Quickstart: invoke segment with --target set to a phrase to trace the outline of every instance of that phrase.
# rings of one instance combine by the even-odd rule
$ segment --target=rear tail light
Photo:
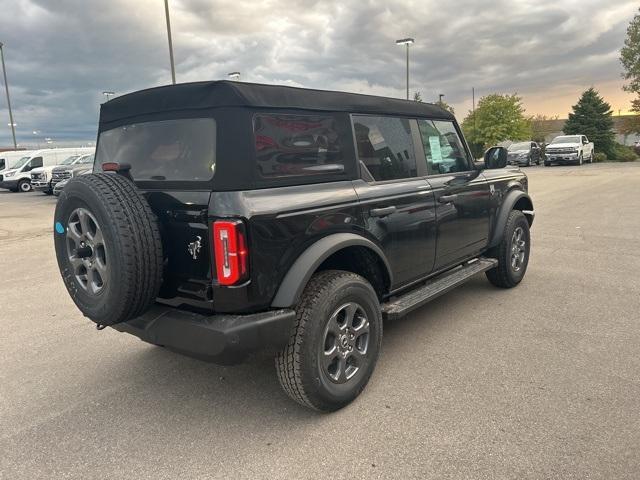
[[[246,279],[248,275],[248,252],[245,228],[242,220],[220,220],[213,223],[213,245],[217,278],[219,284],[225,286],[238,284]]]

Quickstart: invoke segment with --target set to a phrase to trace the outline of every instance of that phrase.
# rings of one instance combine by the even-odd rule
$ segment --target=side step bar
[[[411,290],[407,293],[396,297],[392,300],[382,305],[382,310],[383,318],[387,320],[394,320],[402,317],[432,300],[460,285],[464,283],[476,274],[484,272],[497,266],[498,262],[496,259],[482,257],[472,260],[464,264],[427,281],[425,285]]]

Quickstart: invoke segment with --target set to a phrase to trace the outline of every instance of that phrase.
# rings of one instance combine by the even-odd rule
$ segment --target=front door
[[[416,162],[416,144],[420,142],[416,121],[404,118],[353,115],[353,122],[362,179],[354,182],[354,187],[359,198],[365,226],[369,234],[376,238],[388,259],[393,275],[393,288],[397,288],[425,275],[431,270],[434,261],[436,232],[434,195],[430,186],[424,179],[426,169],[423,162]]]
[[[490,188],[484,176],[474,167],[469,153],[455,124],[448,120],[418,120],[419,127],[428,175],[428,181],[433,191],[436,205],[437,234],[435,270],[441,269],[477,254],[485,248],[488,242],[490,215]]]

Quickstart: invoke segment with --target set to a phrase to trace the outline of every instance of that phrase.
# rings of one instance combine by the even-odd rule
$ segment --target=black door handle
[[[443,195],[438,198],[438,201],[441,203],[454,203],[458,197],[459,196],[455,194],[453,195]]]
[[[397,207],[393,206],[388,207],[371,209],[370,214],[372,217],[382,217],[387,216],[395,212]]]

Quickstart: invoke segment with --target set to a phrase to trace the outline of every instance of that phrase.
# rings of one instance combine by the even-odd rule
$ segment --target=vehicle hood
[[[580,147],[582,143],[578,143],[574,142],[575,143],[561,143],[551,144],[547,145],[547,149],[562,148],[571,148]]]
[[[57,166],[53,168],[53,172],[61,172],[72,171],[76,173],[76,174],[83,171],[92,169],[94,167],[90,164],[80,164],[78,165],[73,165]]]
[[[15,173],[19,170],[17,169],[7,169],[0,171],[0,174],[5,175],[9,173]]]
[[[56,166],[44,166],[46,167],[41,167],[35,168],[30,171],[30,173],[34,174],[43,173],[51,173],[55,167]]]

